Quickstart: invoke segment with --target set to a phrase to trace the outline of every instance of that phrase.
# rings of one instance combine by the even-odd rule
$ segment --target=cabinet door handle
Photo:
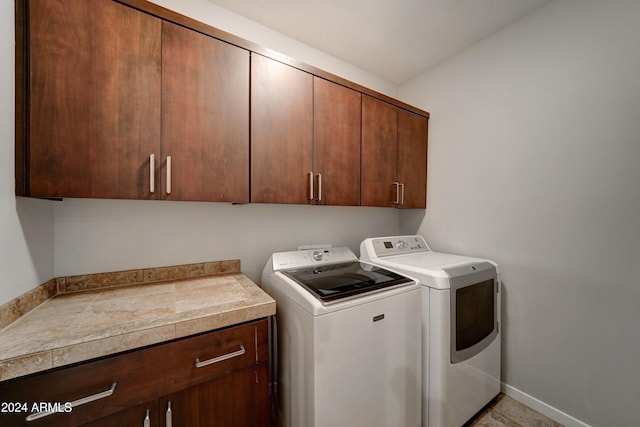
[[[171,401],[168,401],[168,406],[165,415],[165,427],[172,427],[172,416]]]
[[[322,199],[322,176],[321,174],[317,174],[318,184],[317,183],[318,192],[318,196],[317,200],[320,202]]]
[[[400,201],[400,205],[404,205],[405,195],[405,185],[404,183],[400,183],[401,193]]]
[[[117,383],[114,382],[108,390],[78,399],[73,401],[69,403],[70,408],[78,407],[94,401],[102,399],[110,396],[114,393]],[[42,418],[58,412],[56,411],[45,411],[41,412],[35,413],[26,417],[26,421],[30,422]]]
[[[171,185],[172,181],[172,160],[171,156],[167,156],[166,163],[167,170],[166,171],[166,192],[167,194],[171,194],[172,189]]]
[[[155,191],[155,156],[154,154],[150,154],[150,175],[149,180],[150,184],[149,185],[149,189],[150,193],[154,193]]]
[[[146,415],[144,419],[143,426],[144,427],[150,427],[150,411],[148,408],[146,411]]]
[[[390,202],[393,204],[399,204],[400,200],[400,196],[399,192],[400,188],[400,183],[398,182],[393,182],[394,187],[395,185],[396,191],[396,197],[395,201]]]
[[[243,345],[240,345],[240,349],[236,351],[214,358],[204,361],[200,361],[198,357],[195,360],[195,364],[196,368],[199,368],[213,364],[232,358],[240,356],[245,354],[245,349]]]
[[[310,188],[309,196],[309,200],[313,200],[314,198],[314,190],[313,173],[311,170],[308,174],[309,180],[309,190]]]

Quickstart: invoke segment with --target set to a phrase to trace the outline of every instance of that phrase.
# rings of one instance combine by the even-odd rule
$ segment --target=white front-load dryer
[[[500,357],[501,345],[500,322],[500,283],[496,264],[488,260],[435,252],[431,251],[421,235],[373,238],[367,239],[360,244],[361,259],[415,279],[422,285],[422,334],[423,358],[422,427],[452,427],[461,426],[470,420],[500,393]]]

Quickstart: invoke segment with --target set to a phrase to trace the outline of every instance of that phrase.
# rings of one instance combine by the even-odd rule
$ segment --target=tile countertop
[[[238,272],[234,272],[123,286],[84,290],[80,292],[62,293],[48,299],[0,331],[0,381],[128,350],[163,342],[270,316],[275,314],[275,301],[253,282],[239,272],[239,261]]]

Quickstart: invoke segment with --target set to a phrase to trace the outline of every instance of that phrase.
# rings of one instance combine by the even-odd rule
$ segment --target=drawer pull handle
[[[69,402],[69,406],[72,408],[78,407],[94,401],[102,399],[110,396],[114,393],[117,383],[114,382],[108,390],[92,395],[88,396]],[[26,417],[26,421],[32,421],[57,413],[57,411],[44,411],[42,412],[35,413]]]
[[[245,354],[245,348],[241,345],[239,350],[214,358],[204,361],[200,361],[198,357],[195,360],[195,364],[196,368],[199,368],[213,364],[232,358]]]

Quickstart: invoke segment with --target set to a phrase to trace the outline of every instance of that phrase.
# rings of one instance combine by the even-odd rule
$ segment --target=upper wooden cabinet
[[[398,109],[398,158],[397,181],[400,185],[400,208],[426,208],[427,174],[427,157],[428,119],[424,117],[402,109]]]
[[[360,205],[360,137],[361,93],[260,55],[252,55],[251,79],[252,87],[251,99],[252,129],[252,201],[267,203],[307,203],[337,205]]]
[[[310,190],[313,180],[312,164],[313,134],[313,75],[260,55],[251,54],[251,201],[263,203],[283,203],[302,204],[307,203],[312,197]]]
[[[413,208],[425,207],[427,130],[428,113],[334,75],[264,49],[249,42],[143,0],[16,0],[16,195],[46,198],[105,198],[306,204],[385,206]]]
[[[86,197],[217,201],[249,203],[249,51],[168,22],[110,0],[30,0],[28,9],[30,46],[28,108],[29,112],[25,195],[40,197]]]
[[[163,22],[162,42],[162,126],[163,198],[171,200],[195,200],[249,203],[249,52],[221,41],[174,24]]]
[[[392,206],[396,193],[393,183],[396,182],[397,160],[397,107],[368,96],[363,96],[362,103],[362,206]]]
[[[314,76],[314,130],[313,171],[315,175],[315,183],[314,200],[316,204],[360,206],[360,154],[361,120],[361,94],[353,90]]]
[[[362,206],[392,206],[402,208],[426,208],[427,140],[427,131],[428,119],[369,96],[363,96],[362,113]]]
[[[150,193],[150,155],[160,151],[161,20],[108,0],[33,0],[28,3],[29,28],[28,121],[26,158],[28,162],[25,173],[26,195],[42,197],[158,198],[158,193]]]

